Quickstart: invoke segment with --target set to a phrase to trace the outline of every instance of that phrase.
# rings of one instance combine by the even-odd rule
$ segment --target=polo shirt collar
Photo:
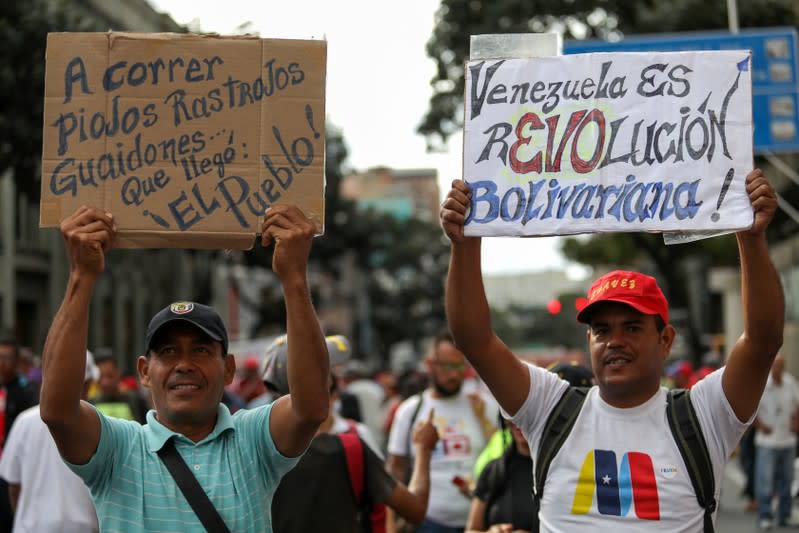
[[[156,452],[161,449],[168,439],[174,436],[185,439],[186,437],[179,433],[172,431],[158,421],[156,418],[154,410],[149,410],[146,416],[147,423],[143,427],[146,437],[147,447],[150,452]],[[197,444],[200,444],[215,439],[224,432],[228,430],[234,430],[233,419],[227,406],[221,403],[218,406],[217,420],[214,428],[210,434]]]

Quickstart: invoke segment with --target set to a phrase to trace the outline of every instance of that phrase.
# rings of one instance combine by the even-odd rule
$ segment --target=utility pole
[[[0,295],[2,295],[2,306],[0,310],[0,331],[14,332],[16,325],[16,297],[15,284],[16,270],[16,200],[15,185],[12,171],[8,170],[0,178],[0,206],[2,213],[0,221],[0,230],[2,246],[2,261],[0,261]]]
[[[737,34],[739,31],[739,22],[737,6],[737,0],[727,0],[727,5],[728,23],[729,31],[733,34]],[[799,0],[794,0],[795,7],[799,1]]]

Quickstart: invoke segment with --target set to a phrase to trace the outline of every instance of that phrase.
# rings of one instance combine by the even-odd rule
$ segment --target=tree
[[[673,0],[669,2],[646,0],[442,0],[436,15],[436,24],[426,48],[428,55],[436,62],[436,72],[431,82],[433,92],[428,110],[417,131],[426,136],[431,149],[440,148],[450,136],[462,126],[462,109],[464,89],[463,62],[468,59],[470,35],[488,34],[543,32],[552,31],[562,33],[565,39],[579,39],[596,38],[615,41],[629,34],[718,29],[728,28],[726,0]],[[782,26],[795,22],[792,0],[749,0],[739,3],[739,16],[742,27]]]
[[[449,258],[449,246],[437,224],[416,219],[400,220],[388,214],[373,210],[360,210],[352,200],[340,196],[339,186],[346,170],[347,147],[342,132],[333,126],[327,126],[326,142],[325,234],[314,241],[310,259],[309,270],[327,273],[340,283],[345,274],[344,268],[355,267],[355,276],[360,276],[358,286],[365,292],[356,296],[369,307],[365,322],[357,322],[352,340],[357,352],[371,351],[370,356],[386,357],[392,345],[401,341],[410,341],[419,346],[420,342],[444,326],[444,280]],[[256,309],[259,316],[258,331],[284,327],[285,312],[279,288],[271,286],[256,298],[242,294],[242,299]],[[245,255],[248,264],[270,267],[273,248],[256,247]],[[360,340],[371,339],[368,345]]]
[[[79,17],[69,6],[69,2],[54,0],[27,0],[0,3],[0,41],[3,45],[0,49],[0,92],[3,96],[0,111],[0,175],[10,169],[14,173],[17,190],[31,201],[38,201],[40,189],[39,181],[42,139],[46,39],[49,32],[66,31],[102,31],[99,21],[90,17]]]

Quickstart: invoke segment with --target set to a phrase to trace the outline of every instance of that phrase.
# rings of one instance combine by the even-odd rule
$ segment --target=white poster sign
[[[660,52],[656,53],[605,53],[519,59],[482,59],[467,62],[465,91],[464,178],[472,187],[471,208],[465,226],[466,235],[557,235],[597,232],[652,231],[732,231],[752,226],[752,213],[744,181],[753,164],[750,51]]]

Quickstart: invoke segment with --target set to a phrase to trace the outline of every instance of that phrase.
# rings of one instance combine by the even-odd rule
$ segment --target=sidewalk
[[[716,533],[752,533],[760,531],[757,527],[757,514],[744,512],[746,502],[740,495],[744,480],[736,458],[734,458],[726,465],[724,483],[722,487],[716,526]],[[798,528],[783,528],[775,527],[769,531],[776,532],[799,532]]]

